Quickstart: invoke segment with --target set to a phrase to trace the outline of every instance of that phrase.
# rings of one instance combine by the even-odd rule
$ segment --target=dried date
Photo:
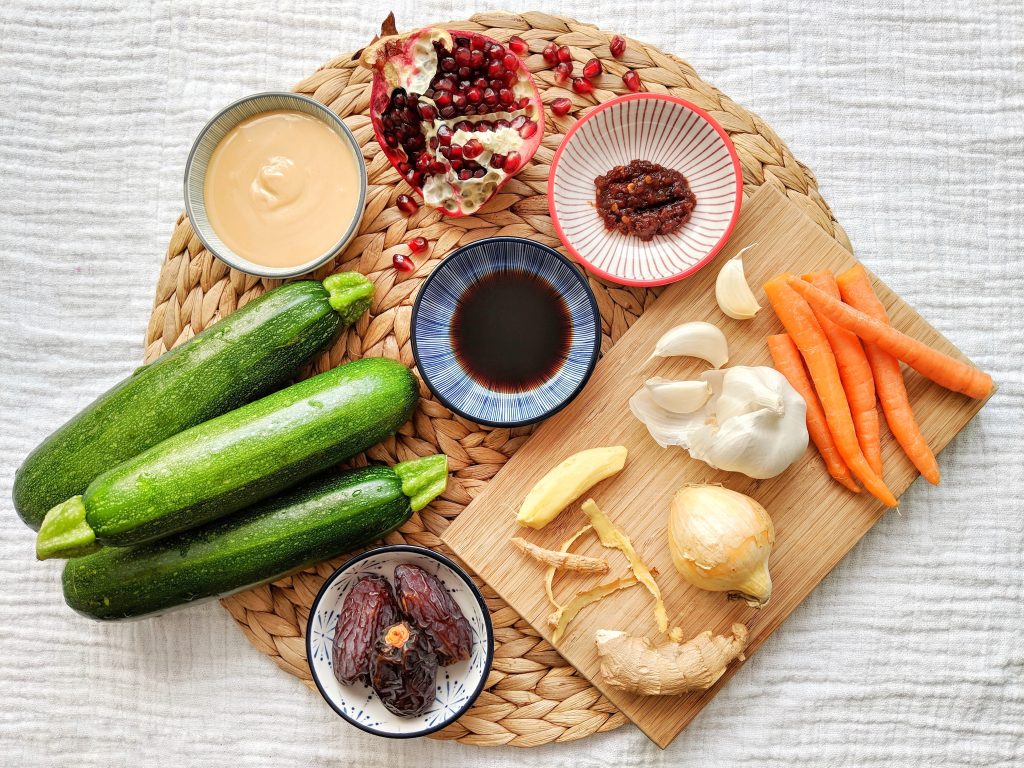
[[[394,714],[407,717],[420,715],[428,709],[435,699],[435,684],[438,665],[437,658],[425,633],[403,620],[386,628],[376,643],[371,674],[372,685],[382,704]]]
[[[394,572],[397,597],[402,610],[428,638],[436,653],[440,665],[444,666],[469,658],[473,637],[472,629],[458,605],[437,578],[415,565],[403,564],[396,567]]]
[[[332,654],[333,670],[336,677],[342,684],[349,685],[359,680],[369,685],[375,644],[385,628],[399,621],[400,613],[391,585],[383,576],[369,575],[363,577],[349,590],[338,618],[333,641]]]

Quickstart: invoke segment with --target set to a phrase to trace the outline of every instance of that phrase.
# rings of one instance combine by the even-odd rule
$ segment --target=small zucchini
[[[46,516],[37,539],[37,556],[41,559],[79,556],[103,546],[126,546],[161,538],[205,523],[260,501],[385,439],[410,418],[419,396],[415,378],[403,364],[386,358],[368,358],[345,364],[175,435],[98,476],[82,493],[54,507]]]
[[[283,385],[304,365],[329,346],[343,327],[352,323],[368,309],[373,295],[373,284],[356,272],[334,274],[322,282],[302,281],[285,284],[252,301],[183,344],[171,350],[110,389],[46,439],[25,460],[16,473],[13,496],[16,510],[29,527],[38,530],[49,508],[83,491],[98,475],[175,434],[238,407]]]
[[[293,490],[230,517],[155,542],[122,548],[111,548],[66,562],[62,578],[66,604],[80,613],[101,620],[133,618],[216,597],[278,579],[294,571],[370,543],[396,528],[445,489],[447,478],[447,460],[442,454],[397,464],[394,468],[375,466],[319,477]]]

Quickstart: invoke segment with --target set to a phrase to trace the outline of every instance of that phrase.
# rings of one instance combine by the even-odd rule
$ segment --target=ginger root
[[[748,640],[748,629],[742,624],[737,623],[732,626],[732,636],[718,636],[707,630],[685,643],[675,642],[680,633],[674,629],[671,634],[672,640],[654,645],[645,637],[632,637],[621,631],[599,629],[595,635],[601,675],[609,685],[634,693],[645,695],[676,695],[709,688],[721,678],[730,662],[737,658],[741,660]]]

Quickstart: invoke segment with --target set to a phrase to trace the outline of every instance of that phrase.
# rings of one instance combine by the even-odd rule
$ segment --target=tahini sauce
[[[348,145],[322,121],[296,110],[274,110],[245,119],[227,133],[215,148],[208,164],[203,189],[209,222],[224,243],[236,253],[252,262],[271,267],[297,266],[324,254],[338,242],[357,213],[360,177],[357,161]]]

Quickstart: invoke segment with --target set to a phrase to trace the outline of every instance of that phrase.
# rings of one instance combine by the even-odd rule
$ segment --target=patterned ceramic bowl
[[[570,129],[555,155],[548,181],[549,210],[560,238],[570,252],[597,275],[620,284],[642,286],[664,285],[696,272],[723,247],[739,215],[742,192],[742,177],[738,155],[724,130],[702,109],[681,99],[661,94],[639,93],[622,96],[598,106]],[[606,229],[595,207],[595,179],[618,165],[624,165],[635,159],[646,160],[683,173],[698,201],[690,219],[678,232],[645,241]]]
[[[441,729],[458,718],[472,705],[483,689],[493,659],[493,632],[489,614],[482,596],[467,574],[448,558],[429,549],[406,545],[393,545],[376,548],[354,557],[339,568],[326,580],[310,609],[306,635],[307,658],[315,684],[326,701],[343,718],[365,732],[392,738],[409,738],[427,735]],[[435,702],[422,716],[406,718],[397,716],[386,709],[371,688],[361,683],[342,685],[334,676],[332,666],[332,645],[337,619],[347,593],[360,577],[369,574],[382,575],[394,584],[393,574],[395,566],[406,563],[414,564],[434,575],[443,583],[471,625],[474,637],[470,659],[438,669]]]
[[[267,92],[246,97],[227,106],[211,119],[197,137],[188,157],[185,171],[184,188],[186,212],[194,230],[208,251],[231,267],[251,275],[282,279],[307,273],[324,264],[342,251],[356,234],[364,209],[367,190],[367,177],[361,150],[353,134],[337,114],[324,105],[308,97],[288,92]],[[336,133],[353,154],[360,174],[359,197],[352,222],[339,222],[339,239],[328,251],[300,265],[285,267],[271,267],[253,262],[238,254],[224,243],[210,224],[207,216],[204,193],[206,171],[212,152],[227,133],[246,118],[273,110],[294,110],[310,115],[322,121]]]
[[[596,300],[585,276],[571,261],[552,249],[524,238],[498,237],[476,241],[450,254],[431,274],[421,288],[413,308],[411,332],[414,358],[426,385],[445,406],[474,422],[493,426],[514,427],[536,422],[560,410],[581,391],[593,371],[601,346],[601,322]],[[465,362],[454,353],[456,316],[474,287],[490,280],[506,280],[509,275],[518,280],[523,274],[535,279],[565,305],[561,310],[567,318],[564,348],[557,352],[545,374],[527,385],[501,389],[471,376]],[[486,323],[511,318],[515,322],[528,321],[529,308],[516,306],[510,310],[489,308],[492,314],[479,320]],[[494,350],[498,354],[510,354],[508,347]]]

